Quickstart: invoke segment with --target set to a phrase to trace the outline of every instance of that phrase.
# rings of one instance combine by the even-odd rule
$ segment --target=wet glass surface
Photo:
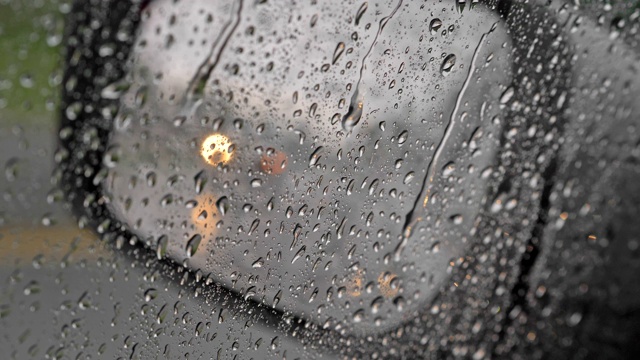
[[[0,181],[0,346],[10,358],[500,358],[629,358],[638,351],[640,291],[634,280],[640,264],[638,245],[638,174],[639,8],[636,3],[408,1],[378,2],[313,1],[303,4],[266,1],[15,1],[0,1],[0,163],[4,168]]]

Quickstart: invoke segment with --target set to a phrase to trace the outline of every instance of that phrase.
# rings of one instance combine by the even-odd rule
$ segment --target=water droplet
[[[197,251],[200,243],[203,237],[199,234],[195,234],[187,243],[186,249],[187,257],[190,257],[194,255]]]
[[[310,167],[316,165],[320,158],[321,158],[321,153],[323,148],[324,147],[320,146],[314,150],[309,159],[309,165]]]
[[[377,296],[371,303],[371,310],[373,314],[377,314],[379,311],[379,310],[384,303],[384,298],[381,296]]]
[[[200,336],[200,333],[201,335],[205,327],[204,322],[199,322],[196,326],[195,330],[195,334],[196,336]]]
[[[248,234],[249,235],[253,234],[256,230],[260,223],[260,220],[258,219],[254,219],[250,227]]]
[[[508,87],[503,93],[500,98],[500,103],[502,106],[508,103],[511,99],[515,93],[515,91],[513,87]]]
[[[463,12],[464,9],[466,5],[466,0],[455,0],[456,2],[456,8],[458,12]]]
[[[364,2],[359,8],[357,12],[356,11],[355,21],[355,25],[358,26],[360,21],[362,17],[366,11],[368,7],[368,3],[366,2]]]
[[[351,99],[348,111],[344,116],[342,120],[342,126],[344,130],[349,131],[353,129],[359,122],[362,116],[363,112],[364,102],[363,98],[360,94],[357,87]]]
[[[245,293],[244,298],[245,301],[250,299],[256,295],[256,287],[254,286],[252,286],[248,288]]]
[[[415,173],[413,172],[409,172],[405,177],[403,182],[404,184],[408,184],[414,179],[415,175]]]
[[[250,184],[252,188],[258,188],[262,186],[263,181],[261,179],[257,178],[251,180]]]
[[[440,72],[441,70],[442,75],[446,76],[447,75],[451,72],[455,64],[456,60],[456,56],[454,54],[450,54],[446,56],[441,65]]]
[[[155,288],[151,288],[146,291],[145,290],[144,296],[145,302],[148,302],[156,298],[158,293],[156,289]]]
[[[42,254],[37,254],[32,260],[32,265],[34,268],[35,269],[40,269],[42,266],[45,259],[44,255]]]
[[[301,257],[303,256],[306,250],[306,246],[303,245],[296,253],[293,258],[291,262],[292,264],[296,261]]]
[[[455,170],[455,163],[452,162],[448,162],[443,168],[443,172],[442,174],[445,178],[453,174]]]
[[[158,238],[157,243],[157,249],[156,254],[158,259],[163,259],[165,256],[168,243],[168,237],[165,235],[163,235]]]
[[[165,194],[167,195],[163,196],[160,202],[161,207],[165,207],[173,203],[173,195],[171,194]]]
[[[255,268],[262,268],[260,267],[264,266],[264,259],[261,257],[257,259],[257,260],[252,263],[252,267]]]
[[[48,214],[44,214],[41,220],[41,224],[46,227],[50,226],[54,224],[54,220],[51,214],[47,213]]]
[[[277,336],[273,338],[271,342],[271,348],[272,350],[276,350],[279,346],[280,342],[278,337]]]
[[[451,220],[455,225],[459,225],[462,224],[463,220],[463,216],[459,214],[458,214],[451,216]]]
[[[317,296],[318,292],[318,288],[316,287],[312,293],[309,299],[309,303],[313,302],[314,300]]]
[[[24,295],[29,295],[36,294],[40,292],[40,285],[39,283],[35,281],[31,281],[24,287],[23,291]]]
[[[223,196],[216,201],[216,206],[221,216],[223,216],[228,212],[229,208],[229,204],[228,200],[226,196]]]
[[[158,312],[157,316],[156,317],[156,321],[158,324],[162,324],[166,318],[169,313],[169,307],[165,304]]]
[[[354,323],[359,323],[364,319],[365,315],[365,313],[363,309],[358,309],[353,315],[353,319]]]
[[[431,21],[429,27],[429,28],[431,35],[435,35],[441,27],[442,26],[442,22],[440,19],[436,18],[432,20]]]
[[[136,106],[138,107],[142,107],[146,103],[147,95],[147,87],[145,86],[141,86],[136,93],[134,101]]]
[[[19,159],[14,157],[15,158],[10,158],[5,164],[5,176],[8,181],[13,181],[17,178],[19,171],[18,173],[19,163]]]
[[[202,171],[201,171],[194,177],[195,187],[196,194],[201,194],[202,190],[207,182],[207,178],[204,170]]]
[[[406,141],[408,137],[408,132],[409,131],[405,130],[398,136],[397,143],[400,145],[404,144]]]
[[[150,187],[154,187],[156,183],[156,176],[155,172],[149,172],[146,177],[147,185]]]
[[[394,304],[395,304],[398,311],[401,312],[404,310],[406,303],[405,299],[401,296],[398,296],[398,297],[394,299]]]
[[[173,122],[173,126],[176,127],[180,127],[184,124],[187,119],[186,116],[178,116],[174,118]]]
[[[103,88],[101,92],[101,97],[105,99],[111,100],[115,100],[120,98],[124,92],[128,90],[130,86],[129,82],[122,81],[118,81],[118,82],[110,84]]]

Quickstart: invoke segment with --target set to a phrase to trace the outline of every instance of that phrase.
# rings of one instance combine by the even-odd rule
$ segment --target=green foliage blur
[[[64,12],[68,12],[69,4],[59,0],[0,0],[0,126],[13,125],[17,124],[38,125],[55,122],[55,112],[57,107],[59,88],[62,73],[60,67]]]

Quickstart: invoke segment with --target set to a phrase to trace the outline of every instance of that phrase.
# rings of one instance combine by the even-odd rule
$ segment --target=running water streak
[[[466,77],[456,99],[455,105],[444,131],[443,137],[437,145],[434,155],[429,162],[425,176],[422,183],[421,191],[416,199],[413,207],[407,214],[404,226],[402,232],[402,239],[396,248],[394,257],[395,261],[399,261],[402,251],[406,245],[410,236],[411,236],[413,227],[424,218],[426,210],[431,193],[436,169],[445,146],[450,140],[453,129],[456,124],[456,120],[463,99],[476,67],[476,61],[487,35],[492,32],[494,28],[482,35],[473,55],[467,76]],[[422,206],[418,205],[422,202]]]
[[[230,38],[233,34],[238,26],[240,21],[243,4],[243,0],[237,0],[234,4],[234,8],[230,19],[224,26],[221,32],[212,45],[209,53],[196,72],[194,76],[191,80],[188,87],[188,93],[190,97],[196,96],[201,94],[205,85],[209,78],[212,72],[219,62],[223,52],[227,45]]]
[[[363,59],[360,67],[359,76],[354,92],[350,100],[350,104],[347,112],[342,119],[342,126],[344,130],[349,131],[358,124],[362,116],[364,105],[364,95],[360,91],[360,86],[364,72],[365,63],[376,44],[380,35],[388,21],[393,17],[402,4],[404,0],[399,0],[396,6],[391,13],[380,21],[378,29],[373,41]]]

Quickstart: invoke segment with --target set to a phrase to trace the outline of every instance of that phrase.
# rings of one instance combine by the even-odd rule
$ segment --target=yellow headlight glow
[[[217,133],[209,136],[203,141],[201,148],[201,155],[206,162],[215,166],[221,163],[224,164],[231,160],[232,154],[229,149],[232,144],[226,136]]]

